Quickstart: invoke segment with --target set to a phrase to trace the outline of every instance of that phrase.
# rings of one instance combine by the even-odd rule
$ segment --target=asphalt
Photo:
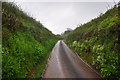
[[[58,41],[53,49],[49,58],[47,66],[43,76],[43,78],[100,78],[99,74],[92,68],[81,59],[76,53],[72,52],[62,40]]]

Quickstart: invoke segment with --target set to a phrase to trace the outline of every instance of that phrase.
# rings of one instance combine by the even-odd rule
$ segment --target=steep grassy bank
[[[52,32],[45,28],[41,23],[36,21],[36,20],[31,17],[30,17],[16,6],[15,4],[11,3],[3,2],[2,5],[2,23],[3,21],[2,28],[3,28],[2,33],[3,38],[2,45],[3,52],[2,57],[3,55],[2,62],[3,60],[2,68],[2,72],[3,78],[26,78],[29,73],[30,73],[32,68],[37,65],[38,63],[40,67],[36,68],[40,71],[36,72],[38,78],[39,77],[40,77],[42,72],[45,67],[45,64],[49,55],[50,52],[54,45],[57,41],[58,40],[54,34],[52,34]],[[34,75],[33,77],[35,77]]]
[[[66,35],[65,34],[65,39],[64,39],[67,44],[68,44],[70,48],[76,51],[81,57],[98,70],[99,70],[103,78],[114,78],[114,80],[118,78],[119,78],[119,71],[118,58],[120,51],[120,23],[119,12],[120,10],[118,6],[115,6],[115,7],[109,10],[104,14],[103,14],[87,23],[80,26],[71,32]]]

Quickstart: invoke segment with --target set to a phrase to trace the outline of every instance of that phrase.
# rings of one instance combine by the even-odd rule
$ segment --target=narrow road
[[[72,52],[62,40],[60,41],[58,41],[53,49],[51,53],[51,55],[48,61],[47,67],[44,74],[43,78],[99,78],[98,74],[86,64],[85,63],[77,54]]]

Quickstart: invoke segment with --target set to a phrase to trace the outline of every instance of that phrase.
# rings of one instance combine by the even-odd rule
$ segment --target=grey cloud
[[[65,31],[67,27],[74,29],[79,25],[77,24],[85,23],[96,17],[101,13],[103,13],[107,10],[107,6],[109,6],[105,3],[107,2],[49,2],[51,3],[47,2],[19,2],[16,4],[21,5],[21,8],[25,11],[33,15],[33,17],[34,17],[42,23],[43,23],[43,25],[53,32],[55,34],[59,34]],[[107,3],[111,6],[115,5],[111,2]]]

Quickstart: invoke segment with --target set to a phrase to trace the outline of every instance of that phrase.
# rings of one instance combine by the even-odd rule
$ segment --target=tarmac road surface
[[[100,78],[100,77],[97,72],[93,69],[80,58],[77,54],[72,52],[62,40],[61,40],[57,42],[51,53],[50,57],[48,61],[47,67],[44,73],[43,78]]]

